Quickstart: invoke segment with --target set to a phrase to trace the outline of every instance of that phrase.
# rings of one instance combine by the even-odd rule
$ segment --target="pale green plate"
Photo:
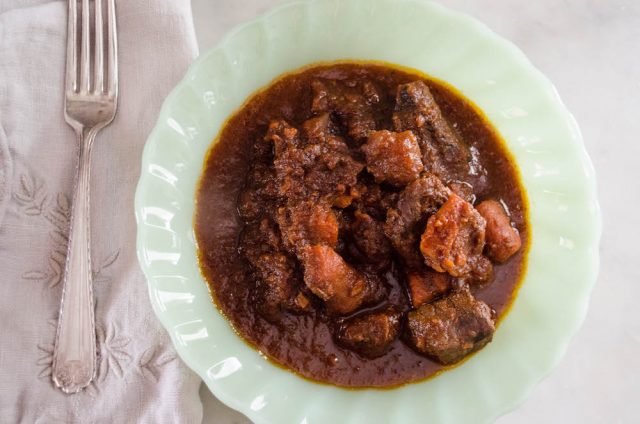
[[[556,365],[583,319],[598,266],[598,245],[601,225],[592,166],[584,150],[579,129],[549,81],[513,46],[473,19],[431,3],[415,0],[323,0],[287,4],[231,32],[216,49],[203,55],[166,100],[156,126],[145,147],[135,205],[138,228],[138,259],[149,282],[150,299],[160,320],[168,330],[182,359],[201,376],[216,397],[259,423],[405,423],[428,422],[467,423],[488,422],[521,403],[534,386]],[[499,130],[517,161],[530,202],[531,245],[528,270],[515,304],[500,326],[492,343],[464,364],[433,379],[388,391],[368,390],[349,391],[330,386],[311,383],[270,363],[240,340],[211,302],[207,286],[200,275],[192,226],[196,187],[205,155],[223,122],[249,95],[282,73],[313,62],[338,59],[382,60],[414,68],[452,84],[480,107]]]

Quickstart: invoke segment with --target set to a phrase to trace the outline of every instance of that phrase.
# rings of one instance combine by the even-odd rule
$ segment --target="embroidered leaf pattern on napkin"
[[[70,218],[70,202],[68,196],[60,191],[51,201],[47,202],[50,197],[46,194],[47,186],[43,179],[26,167],[20,176],[18,188],[14,193],[14,198],[26,217],[43,218],[53,227],[49,233],[52,244],[49,256],[41,268],[24,272],[21,277],[26,280],[41,282],[45,284],[50,288],[56,287],[62,280],[68,242],[68,234]]]
[[[50,342],[38,344],[37,347],[40,352],[40,355],[36,363],[42,368],[39,374],[38,373],[38,378],[42,379],[49,378],[52,372],[52,364],[53,358],[54,344],[53,340],[55,336],[56,329],[57,323],[57,319],[53,318],[46,321],[52,335]]]
[[[50,204],[48,209],[44,215],[47,220],[54,226],[65,241],[69,241],[67,236],[69,227],[71,210],[69,199],[65,193],[61,192],[57,194],[55,203]]]
[[[52,372],[53,350],[53,344],[38,344],[37,347],[40,352],[40,355],[36,363],[39,366],[43,368],[38,375],[38,378],[44,379],[50,377]]]
[[[125,350],[131,341],[131,338],[120,334],[119,326],[113,323],[109,323],[105,328],[101,326],[97,327],[97,333],[100,359],[98,375],[98,380],[102,382],[106,379],[107,375],[112,371],[117,377],[122,378],[124,374],[124,367],[131,362],[131,355]]]
[[[118,258],[120,253],[120,249],[117,249],[110,254],[93,269],[92,274],[94,284],[97,283],[109,283],[112,277],[107,274],[108,269],[115,263]]]
[[[159,352],[158,348],[154,346],[144,351],[138,362],[138,372],[144,377],[154,383],[158,383],[160,372],[160,368],[176,359],[175,353],[171,352]]]
[[[47,261],[46,269],[28,271],[22,274],[22,277],[27,280],[40,281],[47,284],[50,289],[56,286],[61,282],[63,274],[65,255],[64,253],[58,250],[51,251],[51,253]]]
[[[44,182],[30,173],[21,173],[17,189],[13,192],[13,197],[21,207],[25,214],[29,216],[34,216],[41,215],[46,201],[47,197],[43,192]]]
[[[70,198],[64,193],[60,192],[55,196],[55,200],[45,204],[47,199],[45,182],[28,169],[20,177],[21,192],[16,192],[14,196],[19,204],[23,206],[24,213],[29,216],[43,216],[53,227],[49,234],[53,244],[50,255],[45,266],[40,269],[27,271],[21,275],[24,280],[43,282],[50,288],[57,286],[62,280],[66,258],[71,209]],[[117,249],[112,252],[93,269],[92,274],[94,283],[109,283],[112,277],[105,272],[115,263],[119,256],[121,249]]]

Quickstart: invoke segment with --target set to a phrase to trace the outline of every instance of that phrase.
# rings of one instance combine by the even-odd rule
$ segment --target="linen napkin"
[[[120,79],[119,108],[114,122],[99,134],[93,148],[91,194],[91,233],[98,350],[98,371],[94,382],[79,394],[66,395],[53,386],[50,378],[52,353],[61,293],[66,250],[70,203],[79,148],[74,134],[63,118],[63,99],[66,35],[66,1],[24,0],[0,0],[0,422],[41,423],[201,423],[202,409],[198,393],[200,379],[179,360],[168,337],[151,310],[146,283],[136,260],[133,203],[143,145],[157,117],[162,101],[197,54],[197,49],[189,0],[139,0],[117,1]]]

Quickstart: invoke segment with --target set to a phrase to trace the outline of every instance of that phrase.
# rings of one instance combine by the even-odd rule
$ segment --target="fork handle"
[[[52,367],[52,380],[64,393],[76,393],[90,384],[95,374],[97,355],[96,337],[94,317],[94,305],[92,287],[92,273],[90,249],[90,157],[91,149],[97,130],[75,129],[80,143],[77,177],[71,212],[69,239],[65,269],[62,298],[59,315]]]

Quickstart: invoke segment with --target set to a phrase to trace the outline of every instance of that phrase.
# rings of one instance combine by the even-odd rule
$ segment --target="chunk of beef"
[[[284,120],[275,120],[270,123],[265,139],[272,142],[274,154],[274,166],[279,195],[288,197],[299,196],[303,196],[305,193],[303,182],[305,174],[305,164],[311,160],[306,158],[298,136],[298,130],[290,125]]]
[[[424,270],[420,272],[413,272],[407,275],[407,280],[410,292],[411,302],[414,308],[417,308],[424,304],[429,303],[446,293],[451,288],[452,284],[451,277],[445,273],[440,273],[428,270]]]
[[[283,119],[271,121],[268,128],[267,133],[265,136],[265,141],[270,141],[273,145],[273,150],[276,157],[280,156],[288,149],[299,146],[300,142],[299,135],[299,131],[294,127],[290,125]]]
[[[494,278],[493,265],[487,257],[483,255],[469,257],[469,267],[470,271],[468,275],[465,276],[461,279],[469,285],[481,285],[489,282]]]
[[[423,169],[420,150],[415,137],[411,131],[407,131],[400,133],[383,130],[371,132],[367,142],[361,149],[365,154],[368,171],[375,177],[376,182],[385,182],[397,186],[404,186],[417,178]]]
[[[311,143],[323,143],[329,138],[334,137],[338,137],[339,133],[338,129],[331,119],[330,114],[328,113],[324,113],[309,119],[302,124],[302,131],[303,137]]]
[[[337,153],[342,156],[350,153],[343,140],[339,135],[339,131],[328,113],[325,113],[316,117],[309,119],[303,123],[303,135],[309,144],[324,145],[329,146]],[[339,187],[341,192],[332,197],[334,206],[341,208],[346,208],[351,204],[352,198],[350,194]],[[344,175],[346,177],[343,185],[348,186],[352,186],[353,180],[351,176],[347,175],[349,171],[348,166]],[[359,162],[353,162],[354,167],[353,169],[357,174],[360,170],[362,166]],[[325,154],[322,158],[328,166],[332,166]],[[340,185],[339,180],[336,185]]]
[[[364,212],[357,210],[354,214],[354,219],[351,225],[351,234],[355,245],[360,255],[363,262],[373,265],[377,269],[385,269],[390,265],[391,257],[391,247],[389,241],[384,233],[383,224]]]
[[[420,224],[424,225],[425,216],[434,213],[440,206],[446,202],[450,194],[450,190],[434,174],[424,173],[420,178],[410,183],[401,193],[398,199],[396,207],[388,210],[386,219],[385,232],[398,254],[403,258],[406,265],[411,268],[419,268],[423,262],[418,249],[418,241],[421,231]]]
[[[375,265],[367,264],[366,265],[358,267],[358,271],[364,274],[366,286],[361,307],[368,305],[373,305],[378,304],[386,300],[389,300],[389,288],[387,285],[385,276],[383,275],[377,270]],[[396,302],[392,304],[400,306],[400,303]]]
[[[364,167],[364,165],[353,158],[348,147],[340,137],[328,137],[323,142],[307,146],[305,150],[309,158],[316,156],[315,159],[306,169],[306,173],[304,183],[310,189],[319,193],[334,202],[336,199],[349,194],[349,189],[357,184],[357,177]]]
[[[258,301],[258,307],[262,315],[270,321],[275,321],[279,319],[283,310],[295,312],[302,312],[308,309],[310,304],[305,295],[298,289],[297,278],[295,272],[295,262],[290,258],[283,254],[275,253],[273,254],[264,254],[257,258],[254,265],[256,270],[257,277],[256,293]]]
[[[333,249],[325,245],[314,245],[306,248],[302,260],[304,267],[304,281],[310,291],[324,301],[328,311],[334,314],[344,315],[354,311],[362,304],[368,293],[366,280],[363,275],[352,267]]]
[[[500,203],[494,200],[487,200],[480,203],[476,208],[486,221],[486,254],[493,260],[499,262],[504,262],[519,250],[521,246],[521,240],[517,229],[512,226],[509,217]]]
[[[469,170],[470,153],[468,148],[460,139],[444,117],[432,94],[426,84],[420,80],[411,83],[400,85],[397,90],[395,111],[393,115],[393,123],[396,131],[412,130],[416,136],[422,152],[422,161],[427,170],[435,173],[441,177],[449,179],[449,175],[465,175]]]
[[[442,182],[439,178],[432,174],[426,173],[410,184],[401,192],[395,209],[402,218],[409,222],[417,222],[424,214],[431,214],[437,211],[439,207],[447,201],[451,192]]]
[[[370,176],[364,174],[359,177],[359,181],[357,185],[351,189],[351,193],[355,209],[363,211],[370,215],[375,219],[384,221],[386,218],[387,210],[396,206],[398,197],[398,193],[384,189],[374,182]]]
[[[275,172],[273,168],[266,164],[262,163],[256,163],[248,173],[245,183],[245,186],[239,195],[237,206],[239,215],[247,222],[253,221],[259,219],[264,212],[264,203],[274,199],[278,196],[278,190]]]
[[[305,247],[314,244],[324,244],[334,249],[338,241],[339,226],[336,216],[330,207],[322,203],[318,204],[311,201],[297,203],[279,208],[276,215],[284,246],[288,251],[301,257]]]
[[[356,185],[357,181],[357,177],[364,167],[363,164],[353,159],[346,149],[346,145],[341,141],[337,140],[329,140],[331,141],[322,146],[321,152],[318,157],[316,162],[308,169],[305,179],[305,185],[311,189],[323,195],[333,203],[338,199],[348,194],[350,188]]]
[[[282,248],[282,243],[278,226],[269,217],[264,217],[259,221],[246,225],[241,234],[240,239],[240,249],[245,258],[255,267],[261,255],[279,252]]]
[[[455,277],[463,277],[471,273],[475,262],[472,258],[481,255],[485,242],[485,220],[472,206],[457,195],[452,193],[447,201],[428,221],[420,243],[420,249],[425,259],[426,264],[438,272],[446,272]]]
[[[275,155],[274,164],[280,196],[291,199],[325,198],[331,201],[348,193],[349,189],[357,183],[357,176],[365,166],[352,158],[348,147],[340,137],[329,137],[317,143],[312,140],[302,143],[297,136],[297,130],[278,121],[274,121],[270,126],[268,137],[273,141]]]
[[[473,205],[476,199],[476,196],[474,192],[474,187],[469,183],[461,181],[452,181],[448,183],[448,187],[456,194],[466,201]]]
[[[322,79],[311,82],[313,97],[311,109],[315,113],[323,113],[327,112],[335,114],[347,128],[349,136],[356,140],[366,139],[370,131],[375,130],[376,124],[371,106],[379,102],[380,97],[374,85],[370,82],[343,81]]]
[[[480,349],[491,341],[495,328],[491,309],[484,302],[476,300],[465,286],[463,290],[430,304],[424,304],[418,310],[408,313],[408,327],[410,341],[416,350],[444,364],[452,364],[459,361],[469,354]]]
[[[382,312],[371,313],[353,318],[348,320],[341,325],[336,335],[336,338],[339,344],[364,356],[370,358],[378,357],[386,353],[389,349],[394,340],[398,337],[400,328],[400,314],[391,308]]]

